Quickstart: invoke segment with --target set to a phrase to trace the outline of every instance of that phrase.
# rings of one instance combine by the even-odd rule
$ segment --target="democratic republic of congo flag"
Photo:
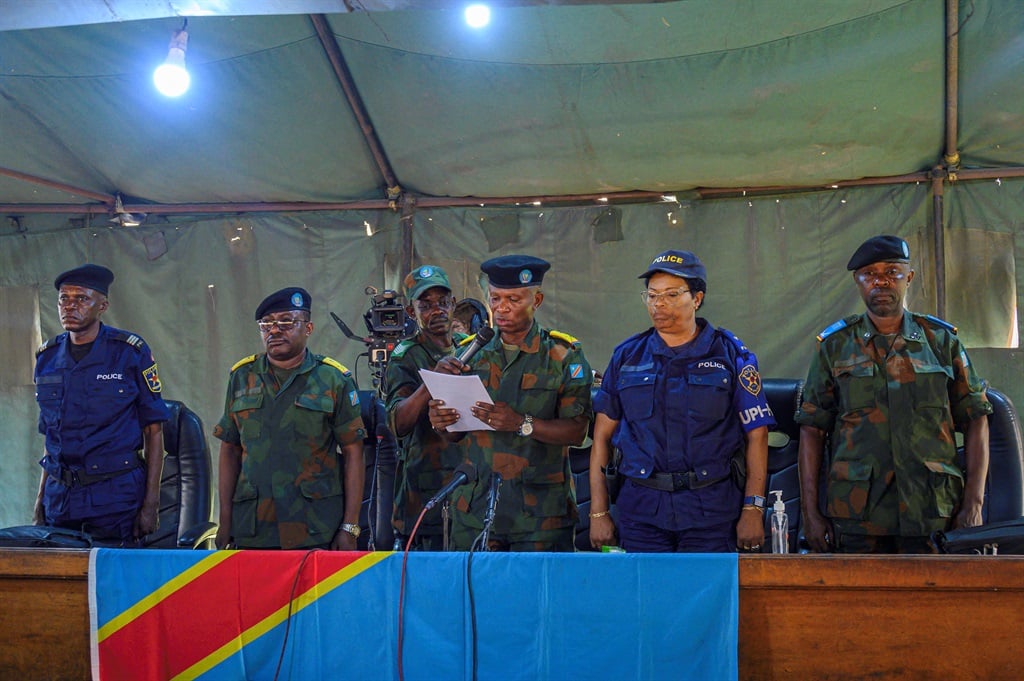
[[[403,675],[405,679],[473,679],[473,621],[467,584],[467,567],[475,605],[476,675],[482,679],[597,679],[616,678],[735,679],[737,675],[738,567],[736,554],[649,555],[633,554],[470,554],[454,553],[412,553],[408,558],[404,612]],[[99,681],[134,679],[398,679],[398,608],[403,554],[387,552],[219,551],[93,549],[89,572],[93,677]]]

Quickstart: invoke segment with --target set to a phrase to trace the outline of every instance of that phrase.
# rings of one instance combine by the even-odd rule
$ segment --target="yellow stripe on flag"
[[[289,604],[286,604],[207,656],[172,678],[171,681],[186,681],[197,678],[241,650],[245,646],[285,621],[289,615]],[[299,595],[290,603],[293,616],[326,594],[390,556],[394,552],[383,551],[368,553],[329,577],[315,584],[307,591]]]
[[[155,607],[162,601],[204,573],[212,569],[224,561],[241,552],[238,551],[216,551],[186,570],[180,573],[132,606],[113,618],[97,630],[97,643],[103,642],[107,638],[149,610]]]

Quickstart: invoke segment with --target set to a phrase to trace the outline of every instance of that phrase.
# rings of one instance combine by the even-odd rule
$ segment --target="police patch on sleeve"
[[[740,382],[743,388],[752,395],[756,396],[761,392],[761,379],[758,371],[753,365],[749,364],[744,366],[739,375]]]
[[[162,387],[158,374],[157,364],[155,363],[150,367],[141,372],[146,381],[149,388],[152,393],[161,393]]]

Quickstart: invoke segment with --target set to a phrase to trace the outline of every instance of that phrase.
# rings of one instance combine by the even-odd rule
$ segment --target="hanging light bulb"
[[[187,25],[187,18],[185,18],[181,30],[172,33],[168,54],[165,62],[156,69],[153,76],[154,84],[159,92],[168,97],[178,97],[188,90],[190,83],[190,76],[185,66],[185,55],[188,40]]]

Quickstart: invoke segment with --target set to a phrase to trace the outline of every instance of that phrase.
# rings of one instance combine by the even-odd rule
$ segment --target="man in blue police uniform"
[[[45,437],[45,453],[40,462],[43,469],[34,515],[34,523],[85,531],[97,540],[131,546],[157,528],[163,455],[162,425],[170,416],[162,398],[156,360],[146,343],[135,334],[105,325],[99,319],[109,306],[107,294],[115,275],[105,267],[87,264],[60,274],[55,281],[58,297],[58,312],[65,332],[43,344],[37,352],[35,372],[36,397],[40,410],[38,429]]]
[[[615,544],[616,529],[609,512],[610,502],[604,474],[613,445],[622,451],[619,473],[627,477],[617,500],[620,539],[627,552],[723,552],[759,549],[763,538],[764,493],[767,474],[767,430],[776,423],[763,393],[756,358],[736,336],[696,316],[706,294],[706,269],[694,253],[673,250],[660,253],[640,277],[648,285],[641,293],[654,326],[623,341],[614,352],[594,401],[595,423],[590,469],[591,496],[591,543],[594,548]],[[744,457],[748,473],[742,490],[730,478],[732,456]]]

